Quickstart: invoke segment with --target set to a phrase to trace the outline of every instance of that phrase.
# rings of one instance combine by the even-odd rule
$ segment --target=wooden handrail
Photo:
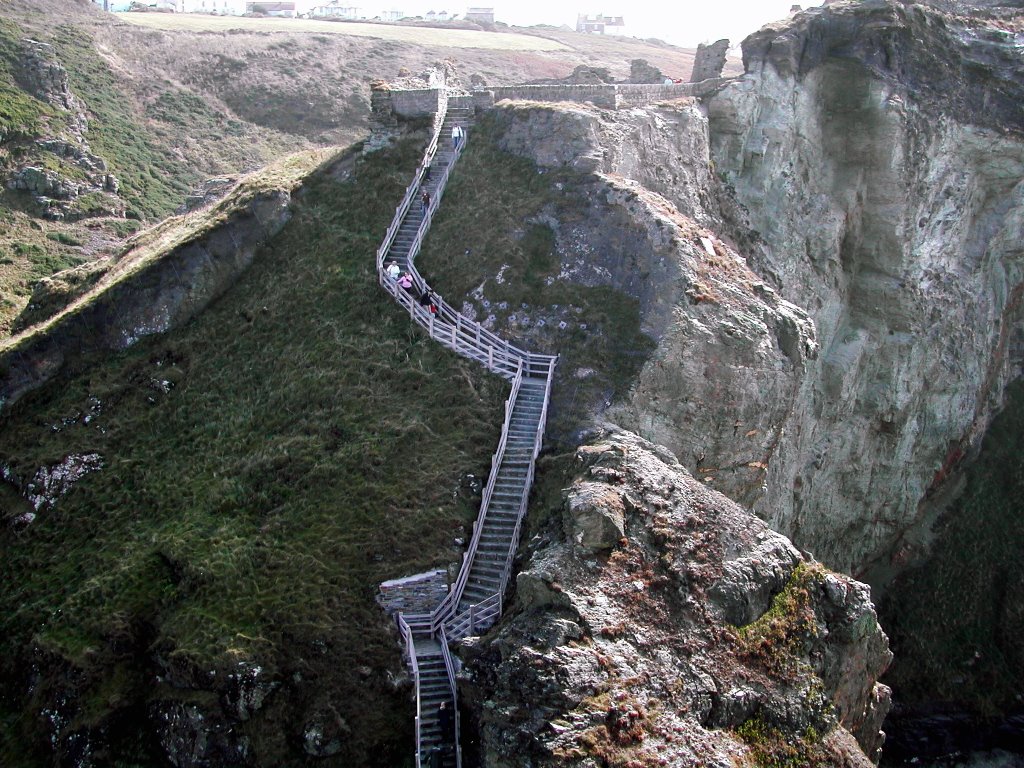
[[[421,768],[420,744],[421,740],[421,692],[419,667],[412,630],[401,613],[397,613],[397,621],[399,630],[405,640],[409,663],[413,673],[416,703],[415,726],[415,739],[416,747],[415,762],[416,768]]]
[[[449,642],[443,627],[439,631],[440,645],[447,675],[452,693],[452,703],[453,707],[456,768],[462,768],[460,731],[461,722],[458,704],[457,685],[455,666],[449,647]]]

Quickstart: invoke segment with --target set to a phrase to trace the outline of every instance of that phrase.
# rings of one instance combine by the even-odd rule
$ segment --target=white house
[[[364,18],[359,7],[345,6],[336,1],[325,5],[318,5],[313,7],[310,12],[310,16],[322,18],[324,17],[346,19],[357,19]]]
[[[493,6],[489,8],[483,7],[471,7],[466,11],[465,19],[469,21],[491,24],[495,23],[494,10]]]
[[[593,34],[625,34],[625,23],[622,16],[606,16],[599,14],[593,17],[583,14],[578,15],[576,30],[577,32]]]
[[[96,3],[108,11],[130,10],[134,8],[147,8],[160,11],[173,12],[179,10],[179,0],[136,0],[127,3],[110,0],[106,2],[100,1]]]

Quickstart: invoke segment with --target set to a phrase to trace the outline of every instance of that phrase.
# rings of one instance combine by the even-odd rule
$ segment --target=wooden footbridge
[[[407,661],[416,685],[416,768],[461,767],[460,726],[455,676],[457,663],[449,651],[448,643],[485,631],[499,619],[533,479],[536,459],[542,443],[556,357],[526,352],[465,317],[434,293],[432,306],[419,300],[429,288],[416,269],[415,260],[434,214],[442,200],[447,180],[465,145],[465,136],[457,148],[451,141],[452,127],[468,128],[473,118],[473,107],[450,107],[445,92],[440,90],[431,141],[376,256],[379,282],[434,340],[464,356],[471,358],[512,382],[500,438],[471,539],[457,578],[444,599],[428,614],[398,614],[397,621],[405,643]],[[385,271],[391,261],[412,277],[413,287],[405,289]],[[452,716],[440,715],[442,701]],[[423,191],[429,195],[429,204],[423,204]]]

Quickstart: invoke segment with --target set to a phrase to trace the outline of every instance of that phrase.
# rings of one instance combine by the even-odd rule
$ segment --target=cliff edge
[[[892,658],[865,586],[803,558],[783,536],[690,476],[668,451],[614,428],[575,452],[572,485],[565,491],[562,510],[550,510],[549,524],[531,542],[518,581],[514,612],[493,636],[465,640],[468,673],[464,688],[479,716],[481,763],[490,766],[732,765],[745,759],[798,761],[800,765],[870,766],[881,745],[880,723],[888,710],[888,688],[876,682]]]

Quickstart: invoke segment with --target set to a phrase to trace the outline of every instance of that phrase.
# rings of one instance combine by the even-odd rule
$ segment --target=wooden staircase
[[[434,124],[433,137],[377,254],[378,281],[433,339],[512,381],[501,434],[471,540],[457,578],[446,597],[428,614],[400,614],[397,618],[416,689],[416,768],[462,768],[456,686],[457,660],[449,653],[448,642],[485,631],[501,617],[503,595],[507,586],[534,475],[535,461],[542,443],[556,357],[531,353],[520,349],[462,315],[435,293],[436,313],[419,303],[419,296],[429,288],[416,269],[414,261],[442,197],[450,173],[463,149],[451,146],[451,129],[457,122],[465,129],[472,124],[473,106],[450,106],[442,95]],[[413,278],[414,289],[405,291],[385,273],[385,265],[393,261]],[[453,710],[452,727],[443,733],[439,708],[443,702]],[[424,189],[430,196],[430,206],[424,206],[420,200]]]

